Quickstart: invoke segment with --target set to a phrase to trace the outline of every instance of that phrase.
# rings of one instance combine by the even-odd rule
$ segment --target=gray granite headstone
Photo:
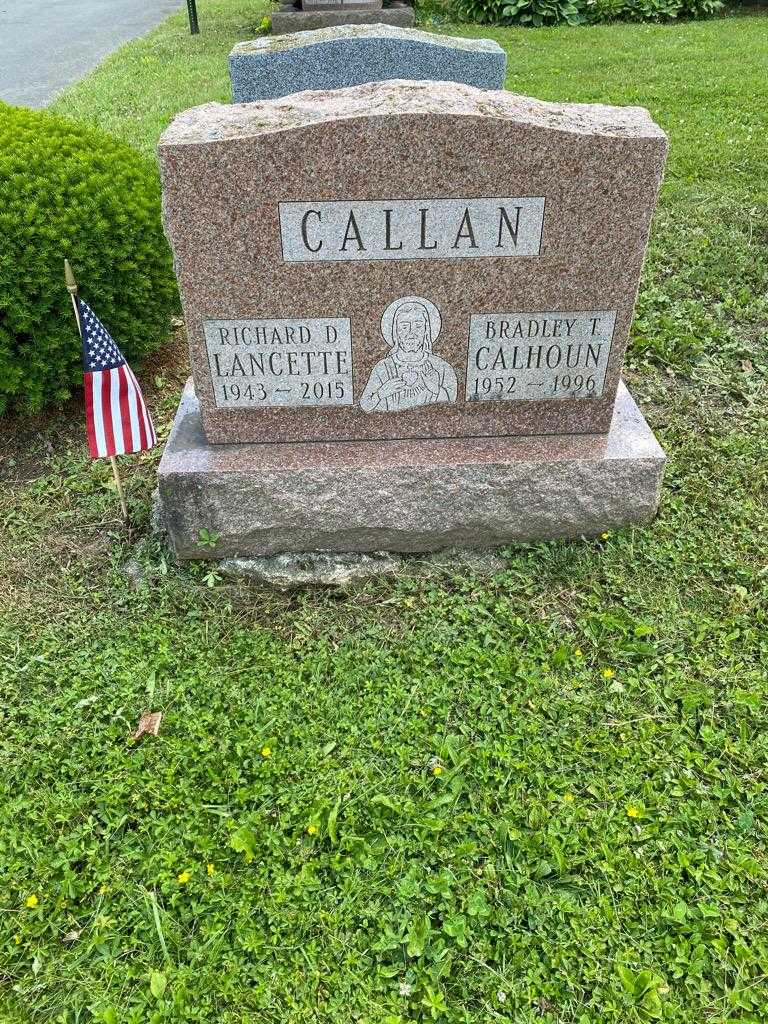
[[[397,79],[459,82],[483,89],[494,90],[503,89],[506,70],[506,53],[492,40],[460,38],[379,24],[375,25],[352,25],[295,33],[289,36],[261,38],[236,44],[229,58],[234,103],[278,98],[305,90],[331,90],[378,81]]]

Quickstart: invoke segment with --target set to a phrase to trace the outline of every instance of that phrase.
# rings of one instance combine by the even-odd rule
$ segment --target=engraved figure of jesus
[[[360,401],[360,406],[366,412],[394,412],[435,403],[456,401],[458,388],[456,375],[452,367],[444,360],[432,353],[433,339],[429,312],[425,304],[415,299],[407,299],[397,307],[392,322],[390,345],[390,354],[375,365]]]

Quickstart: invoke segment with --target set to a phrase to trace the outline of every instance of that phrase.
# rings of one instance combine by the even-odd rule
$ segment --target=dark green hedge
[[[89,302],[132,364],[163,343],[168,336],[170,318],[178,302],[171,255],[161,227],[159,182],[152,164],[124,144],[103,133],[56,116],[0,104],[0,413],[7,409],[31,412],[64,400],[82,385],[81,352],[70,302],[63,278],[63,261],[66,256],[75,270],[84,300]]]

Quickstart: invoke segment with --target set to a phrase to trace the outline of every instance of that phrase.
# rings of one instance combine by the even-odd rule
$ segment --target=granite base
[[[216,559],[270,555],[282,552],[428,552],[450,547],[489,548],[519,541],[599,535],[602,531],[650,521],[658,507],[665,455],[627,389],[621,384],[609,434],[536,437],[454,438],[419,441],[283,443],[209,445],[203,434],[199,405],[190,381],[185,389],[159,469],[159,524],[167,533],[179,559]],[[216,538],[214,546],[200,546],[201,530]]]
[[[332,10],[300,10],[291,7],[283,8],[271,14],[271,35],[283,35],[296,32],[320,29],[343,25],[374,25],[381,24],[412,28],[415,24],[414,8],[405,5],[375,10],[336,9]]]

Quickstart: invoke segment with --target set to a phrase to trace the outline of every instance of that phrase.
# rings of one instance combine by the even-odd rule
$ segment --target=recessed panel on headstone
[[[462,82],[483,89],[503,89],[507,60],[505,51],[493,40],[459,38],[381,24],[368,25],[346,25],[276,37],[264,37],[237,44],[230,53],[229,64],[234,103],[249,102],[280,97],[304,90],[337,89],[375,81],[396,79]]]
[[[597,398],[602,397],[614,331],[616,315],[615,311],[538,312],[534,314],[507,313],[475,314],[471,317],[466,376],[466,401],[537,401],[559,398]]]
[[[353,388],[350,322],[348,318],[327,318],[310,318],[243,320],[206,320],[203,325],[216,407],[221,408],[242,408],[293,407],[352,404]]]
[[[179,114],[160,141],[165,226],[174,251],[205,432],[210,441],[334,441],[604,433],[608,431],[666,151],[666,138],[644,109],[552,104],[453,83],[393,81],[233,107],[210,104]]]

